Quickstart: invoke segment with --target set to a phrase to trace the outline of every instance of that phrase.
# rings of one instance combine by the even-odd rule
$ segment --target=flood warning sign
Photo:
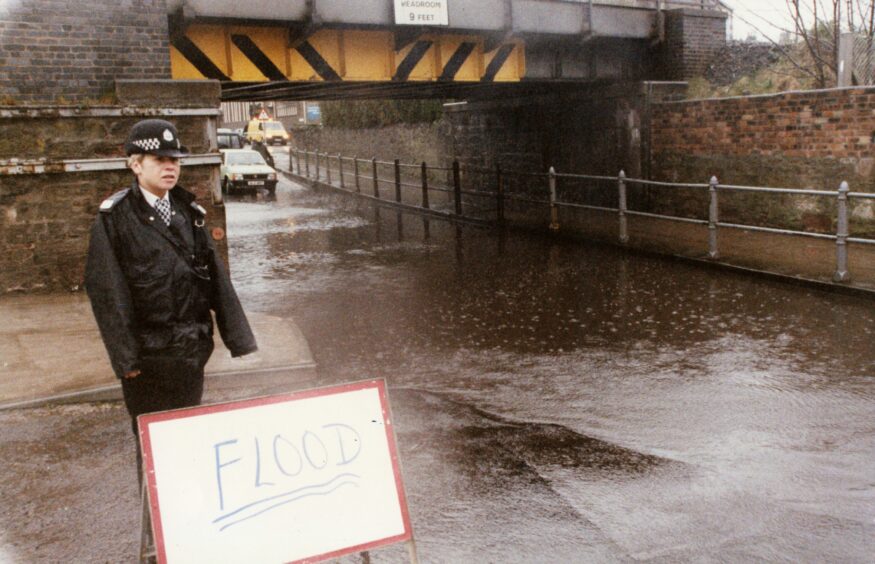
[[[384,380],[371,380],[332,387],[139,416],[139,425],[157,559],[160,564],[313,562],[413,539],[402,482]]]

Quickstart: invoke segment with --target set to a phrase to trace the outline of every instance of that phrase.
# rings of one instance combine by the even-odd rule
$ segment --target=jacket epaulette
[[[120,190],[109,197],[102,202],[99,207],[99,211],[105,213],[109,213],[118,202],[125,198],[130,191],[130,188],[127,188]]]
[[[192,201],[190,205],[192,209],[194,209],[203,219],[207,214],[207,210],[195,201]]]

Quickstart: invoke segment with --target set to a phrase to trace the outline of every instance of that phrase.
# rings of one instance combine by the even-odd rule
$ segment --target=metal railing
[[[588,3],[599,5],[630,7],[636,8],[659,9],[665,10],[683,8],[717,11],[729,13],[733,10],[724,2],[720,0],[588,0]]]
[[[455,159],[450,166],[429,166],[425,161],[417,164],[353,157],[289,148],[289,172],[293,174],[393,206],[452,219],[485,223],[504,223],[507,202],[516,202],[549,209],[551,231],[560,229],[559,209],[565,208],[617,214],[617,240],[624,245],[629,242],[629,217],[644,217],[707,226],[708,232],[707,256],[712,259],[720,258],[718,233],[721,228],[830,240],[835,240],[835,269],[832,279],[837,282],[849,282],[848,244],[875,245],[875,239],[850,236],[850,201],[875,201],[875,193],[851,192],[847,181],[842,181],[837,191],[814,190],[721,184],[715,176],[706,183],[661,182],[627,177],[622,170],[615,176],[557,173],[552,166],[547,173],[503,170],[499,165],[489,168],[462,165]],[[721,221],[720,193],[760,194],[770,198],[785,196],[826,198],[835,204],[835,233],[827,233]],[[692,191],[703,196],[699,218],[650,212],[629,208],[629,186],[659,191],[670,190]],[[445,202],[436,203],[429,195],[434,192],[446,194]],[[481,189],[463,189],[463,180]],[[568,185],[579,184],[580,190],[569,190],[568,186],[560,187],[562,183]],[[507,191],[512,182],[518,187],[516,192]],[[416,190],[415,203],[411,203],[411,190]],[[580,197],[583,192],[592,192],[589,197]]]

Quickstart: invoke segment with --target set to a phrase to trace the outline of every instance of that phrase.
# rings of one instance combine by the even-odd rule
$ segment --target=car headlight
[[[276,173],[268,173],[267,178],[269,180],[276,180],[277,178],[277,177]]]
[[[244,177],[242,173],[232,173],[231,175],[231,179],[236,181],[241,180],[243,180]]]

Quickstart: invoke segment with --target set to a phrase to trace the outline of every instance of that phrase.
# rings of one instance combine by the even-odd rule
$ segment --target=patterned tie
[[[163,221],[169,227],[171,219],[170,204],[168,200],[163,198],[159,199],[155,202],[155,208]]]

